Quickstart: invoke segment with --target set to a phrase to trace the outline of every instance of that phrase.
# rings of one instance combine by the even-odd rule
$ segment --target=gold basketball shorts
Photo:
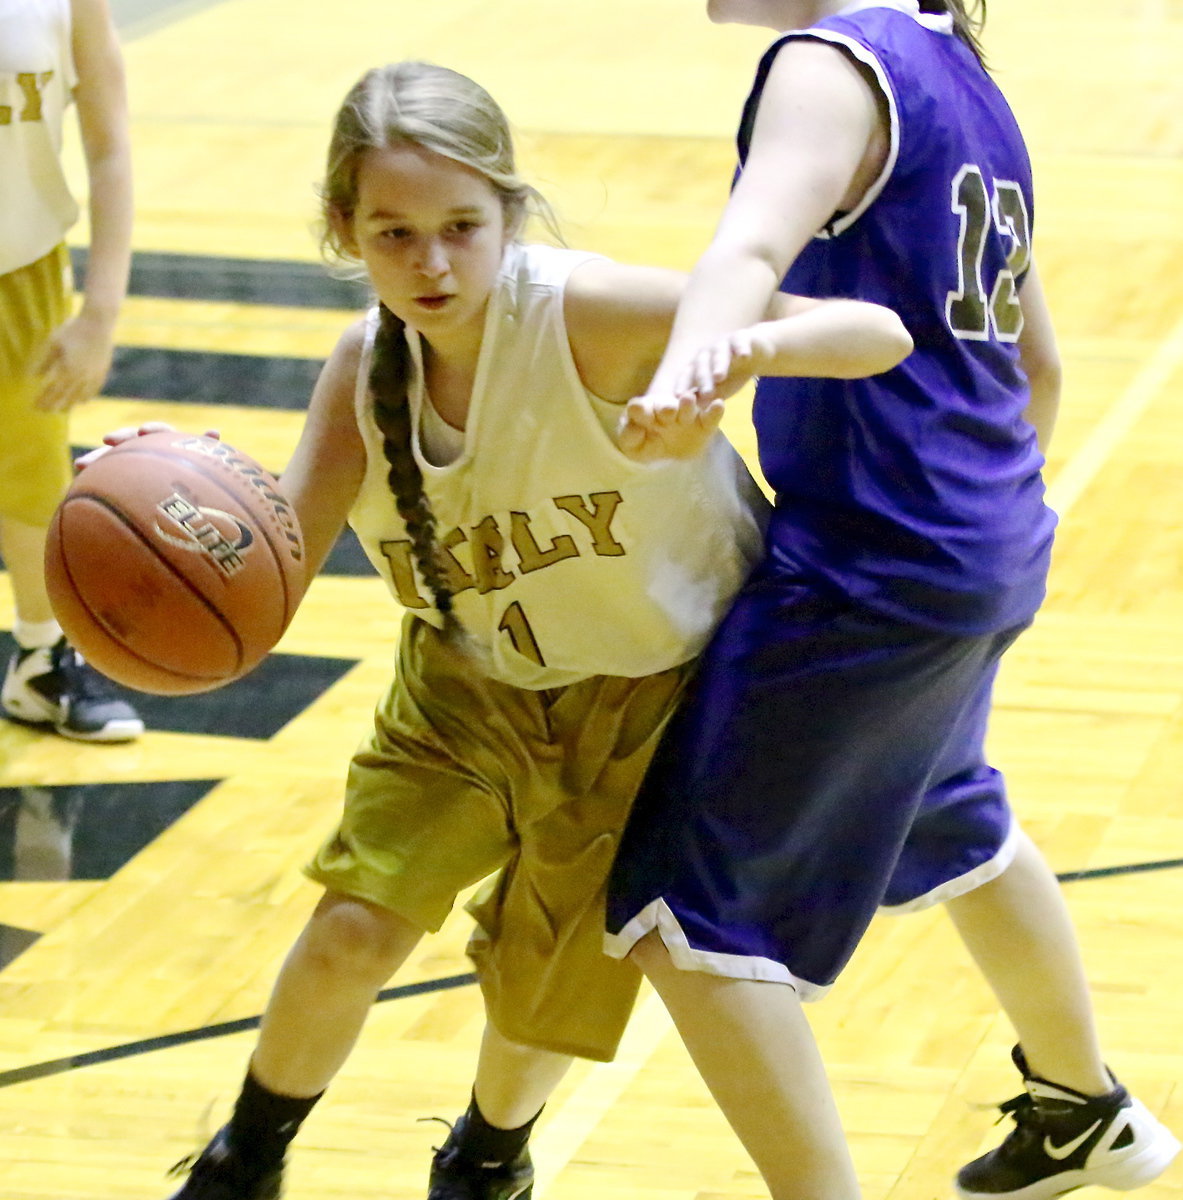
[[[71,314],[72,291],[69,258],[64,244],[37,261],[0,277],[0,430],[0,516],[36,527],[47,526],[71,479],[67,414],[35,410],[33,403],[40,381],[31,373],[52,332]]]
[[[633,1007],[640,976],[634,965],[604,956],[604,887],[626,816],[662,729],[683,688],[690,665],[638,679],[598,676],[547,693],[521,689],[486,678],[468,654],[425,622],[409,614],[404,618],[396,678],[376,711],[374,729],[350,763],[342,824],[305,869],[310,878],[336,892],[367,899],[431,931],[438,930],[462,890],[485,880],[467,907],[478,923],[469,945],[493,1027],[511,1041],[597,1060],[611,1060]]]

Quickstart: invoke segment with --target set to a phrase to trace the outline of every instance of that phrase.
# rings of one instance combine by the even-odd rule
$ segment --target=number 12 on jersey
[[[1031,259],[1029,218],[1023,192],[1016,182],[995,179],[989,189],[979,166],[965,163],[955,175],[951,185],[951,210],[961,218],[958,245],[958,287],[946,295],[946,321],[957,339],[984,341],[992,335],[1001,342],[1016,342],[1024,324],[1017,291],[1017,279],[1027,270]],[[988,294],[982,276],[983,259],[991,227],[1010,242],[1005,268],[999,271]]]

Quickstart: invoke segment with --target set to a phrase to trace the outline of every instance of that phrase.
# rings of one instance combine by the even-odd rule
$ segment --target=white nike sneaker
[[[1180,1151],[1179,1141],[1118,1083],[1104,1096],[1092,1097],[1033,1076],[1019,1047],[1011,1055],[1023,1076],[1026,1092],[1000,1105],[1001,1112],[1014,1118],[1015,1128],[999,1147],[963,1167],[956,1177],[956,1191],[963,1200],[1047,1200],[1088,1184],[1123,1191],[1135,1189],[1156,1179]]]

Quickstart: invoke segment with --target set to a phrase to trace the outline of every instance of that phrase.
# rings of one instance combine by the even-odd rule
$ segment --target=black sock
[[[474,1095],[467,1110],[456,1124],[454,1134],[457,1150],[461,1158],[471,1163],[486,1166],[498,1166],[511,1161],[519,1155],[526,1145],[532,1129],[542,1110],[524,1124],[514,1129],[505,1129],[489,1124],[481,1112]]]
[[[226,1131],[227,1138],[235,1148],[251,1158],[271,1162],[282,1160],[288,1146],[302,1123],[323,1093],[308,1098],[286,1096],[273,1092],[264,1086],[248,1071]]]

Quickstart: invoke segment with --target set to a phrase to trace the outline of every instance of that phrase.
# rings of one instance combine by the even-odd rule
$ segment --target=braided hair
[[[447,618],[452,609],[452,595],[436,552],[435,535],[435,517],[424,491],[422,474],[411,448],[412,423],[407,391],[409,366],[404,323],[383,304],[379,304],[379,328],[374,340],[368,383],[375,421],[383,437],[383,452],[389,466],[387,480],[399,514],[411,539],[412,552],[421,575],[433,597],[437,610]]]
[[[356,268],[360,265],[349,234],[357,202],[359,165],[367,151],[403,145],[420,146],[481,173],[500,198],[508,235],[517,235],[529,214],[538,215],[552,233],[558,235],[556,220],[544,199],[516,173],[511,133],[504,112],[484,89],[463,74],[438,66],[413,60],[368,70],[348,92],[334,123],[320,195],[322,208],[321,248],[329,262]],[[409,534],[415,562],[439,612],[451,623],[453,591],[437,550],[435,518],[424,489],[422,474],[412,451],[412,423],[408,394],[410,367],[403,322],[381,303],[368,383],[374,419],[383,437],[383,451],[389,467],[387,478],[397,511]]]

